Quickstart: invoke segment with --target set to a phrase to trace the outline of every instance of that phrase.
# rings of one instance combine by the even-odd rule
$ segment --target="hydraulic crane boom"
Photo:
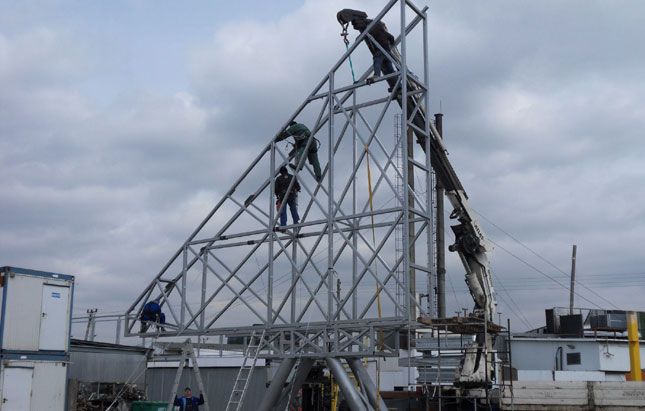
[[[496,310],[496,304],[492,282],[492,275],[487,255],[490,250],[490,246],[478,222],[468,204],[468,198],[458,177],[449,161],[440,134],[430,121],[430,137],[431,163],[438,179],[445,189],[446,194],[453,208],[450,217],[459,223],[451,226],[456,242],[449,246],[449,250],[458,252],[466,272],[465,280],[475,303],[474,315],[493,323]],[[337,18],[345,31],[350,24],[361,33],[369,28],[365,41],[372,54],[382,53],[390,56],[397,67],[401,68],[401,59],[396,47],[389,45],[387,39],[392,38],[383,22],[369,20],[365,12],[348,9],[344,9],[337,13]],[[484,367],[480,362],[484,345],[490,348],[491,342],[482,335],[477,336],[476,341],[466,354],[458,371],[457,381],[465,384],[485,381]],[[425,122],[427,113],[418,95],[419,87],[414,81],[407,81],[407,117],[414,127],[409,127],[414,131],[418,143],[425,152],[426,148]],[[402,94],[394,88],[399,87],[397,77],[389,77],[387,81],[391,90],[394,90],[398,103],[402,107]],[[384,75],[391,74],[384,65]]]

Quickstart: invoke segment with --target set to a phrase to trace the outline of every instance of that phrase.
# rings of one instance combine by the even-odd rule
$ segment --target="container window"
[[[567,365],[576,365],[581,364],[581,356],[579,352],[577,353],[567,353],[566,357]]]

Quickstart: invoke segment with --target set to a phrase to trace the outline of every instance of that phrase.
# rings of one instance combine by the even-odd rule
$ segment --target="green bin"
[[[132,404],[132,411],[167,411],[168,402],[159,401],[134,401]]]

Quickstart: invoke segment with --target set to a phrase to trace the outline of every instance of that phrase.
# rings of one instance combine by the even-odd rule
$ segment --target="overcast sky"
[[[95,306],[103,312],[123,312],[252,159],[344,51],[334,13],[345,7],[362,9],[374,16],[382,6],[376,1],[211,1],[181,2],[141,0],[100,2],[54,1],[32,2],[0,0],[0,189],[0,263],[76,275],[75,314]],[[430,6],[431,111],[443,110],[445,136],[450,158],[496,248],[491,257],[501,312],[522,329],[543,325],[543,308],[568,305],[568,291],[545,276],[567,283],[572,243],[578,244],[578,279],[596,291],[580,290],[579,305],[645,310],[645,189],[645,55],[643,51],[645,3],[638,1],[436,1],[418,2]],[[451,254],[448,293],[449,312],[472,305],[463,281],[463,270]]]

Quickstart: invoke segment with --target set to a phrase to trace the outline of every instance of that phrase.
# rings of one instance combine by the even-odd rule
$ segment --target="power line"
[[[518,313],[506,300],[501,294],[498,294],[499,300],[505,304],[505,305],[515,317],[529,329],[529,330],[533,328],[530,324],[526,322],[526,320],[521,317]]]
[[[564,275],[569,279],[569,274],[568,274],[562,270],[550,261],[543,257],[511,234],[493,222],[488,218],[476,210],[472,210],[476,213],[490,224],[492,225],[512,239],[530,252],[541,260],[549,265]],[[620,309],[615,304],[584,284],[577,280],[574,280],[574,283],[578,284],[609,304],[615,308]],[[573,293],[577,295],[579,294]]]
[[[542,271],[525,260],[503,247],[499,244],[491,240],[489,241],[515,258],[529,267],[558,284],[563,288],[568,291],[569,287],[563,284],[556,279]],[[574,292],[574,296],[575,295],[591,304],[600,309],[604,309],[594,302],[590,300],[576,292]]]
[[[506,293],[515,307],[519,314],[518,318],[520,318],[524,324],[528,326],[529,329],[533,328],[521,309],[520,307],[515,301],[512,296],[507,290],[504,285],[501,279],[497,278],[497,283],[501,286],[502,290]]]

